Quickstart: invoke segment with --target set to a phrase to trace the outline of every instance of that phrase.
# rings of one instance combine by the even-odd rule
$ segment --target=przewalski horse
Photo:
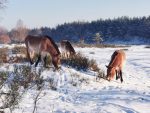
[[[61,50],[62,58],[68,58],[73,57],[76,53],[73,47],[69,41],[67,40],[62,40],[60,44],[61,46]]]
[[[47,54],[51,54],[50,55],[52,59],[52,63],[56,69],[58,69],[60,65],[60,52],[57,45],[55,43],[51,37],[47,36],[34,36],[28,35],[25,39],[25,44],[27,48],[27,56],[32,66],[33,62],[33,58],[35,55],[36,54],[38,55],[38,59],[35,64],[36,67],[43,56],[45,57]],[[45,63],[46,65],[46,62]]]
[[[113,79],[116,72],[116,81],[119,77],[122,83],[123,82],[122,71],[123,67],[125,63],[126,57],[125,52],[122,50],[118,50],[114,52],[111,57],[111,60],[108,66],[106,66],[107,68],[107,80],[109,80],[109,81]]]

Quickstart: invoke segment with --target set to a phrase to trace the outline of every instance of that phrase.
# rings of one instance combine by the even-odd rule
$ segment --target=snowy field
[[[96,81],[95,77],[96,73],[89,71],[86,72],[82,71],[78,71],[74,69],[62,66],[62,70],[58,72],[54,72],[50,69],[43,70],[42,73],[43,78],[46,79],[53,77],[57,84],[57,90],[52,90],[45,85],[39,96],[40,98],[37,103],[37,108],[35,113],[94,113],[150,113],[150,48],[146,48],[143,44],[143,46],[138,46],[124,47],[127,58],[126,64],[123,73],[123,77],[124,81],[122,84],[119,79],[118,81],[114,80],[109,82],[103,79]],[[100,68],[104,70],[106,75],[106,70],[105,65],[108,65],[111,56],[114,51],[118,49],[123,49],[121,48],[75,48],[75,50],[81,53],[90,59],[95,59]],[[25,92],[19,104],[12,113],[33,113],[35,95],[39,92],[33,88]],[[13,70],[12,65],[1,65],[0,70]],[[75,86],[71,85],[72,74],[78,75],[79,78],[74,78],[74,82],[79,83]],[[86,79],[86,82],[80,83],[79,79],[80,78]],[[10,113],[9,109],[6,109],[5,112]]]

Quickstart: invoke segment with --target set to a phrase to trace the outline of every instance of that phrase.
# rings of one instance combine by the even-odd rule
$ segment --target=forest
[[[29,31],[29,34],[35,34],[33,35],[39,34],[39,30],[40,32],[40,34],[48,35],[55,38],[54,39],[55,41],[59,41],[63,39],[65,39],[69,40],[73,42],[79,42],[83,39],[85,43],[95,43],[95,39],[94,41],[93,38],[97,32],[98,32],[103,39],[103,43],[117,43],[133,44],[150,44],[150,16],[148,17],[138,17],[130,18],[126,16],[123,17],[121,17],[112,19],[105,19],[107,20],[100,19],[96,21],[88,22],[83,22],[77,21],[79,22],[66,23],[59,25],[55,28],[43,27],[39,29],[33,29]]]
[[[59,25],[58,24],[55,28],[47,27],[48,25],[45,27],[29,29],[27,28],[29,27],[24,25],[22,20],[18,20],[18,21],[15,28],[11,29],[10,31],[4,30],[0,27],[0,40],[4,41],[4,40],[8,39],[8,35],[10,37],[11,43],[17,43],[24,42],[24,39],[28,34],[33,35],[47,35],[51,37],[56,41],[59,42],[64,39],[71,41],[73,43],[79,43],[94,44],[98,42],[99,40],[99,43],[108,44],[150,44],[150,16],[146,17],[134,17],[132,18],[125,16],[121,17],[120,17],[112,19],[100,19],[95,21],[87,22],[79,21],[68,23],[67,22],[63,24]],[[6,36],[2,34],[7,34],[7,36]],[[101,40],[97,39],[101,37]],[[10,41],[6,41],[9,42],[10,42]]]

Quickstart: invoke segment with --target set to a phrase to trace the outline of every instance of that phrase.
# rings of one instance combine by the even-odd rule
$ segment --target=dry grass
[[[107,44],[73,44],[77,47],[79,47],[86,48],[84,47],[92,48],[90,47],[103,48],[117,48],[124,47],[128,47],[130,46],[125,46],[121,45],[123,46],[120,45],[108,44]]]
[[[15,46],[12,50],[12,54],[23,54],[27,55],[26,47],[20,46]]]
[[[0,55],[1,53],[0,59],[0,63],[7,63],[7,59],[8,53],[9,52],[8,48],[0,48]]]
[[[27,61],[26,52],[26,48],[21,46],[15,46],[15,47],[11,49],[5,48],[0,48],[1,58],[0,56],[0,61],[1,65],[3,63],[18,63],[22,62],[20,63],[25,62]]]

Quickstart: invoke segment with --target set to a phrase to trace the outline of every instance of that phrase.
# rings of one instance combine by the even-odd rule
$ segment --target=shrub
[[[14,108],[18,105],[23,95],[29,89],[35,86],[37,86],[37,89],[40,90],[43,86],[43,78],[40,77],[41,71],[37,71],[39,72],[37,73],[33,71],[32,71],[31,67],[24,65],[18,66],[20,65],[14,65],[14,71],[12,72],[0,72],[0,90],[1,90],[0,95],[0,103],[1,101],[0,109],[6,110],[4,109],[9,108],[11,112],[12,112]],[[7,89],[6,89],[2,87],[7,86]],[[24,88],[23,90],[21,87],[22,85]]]
[[[85,57],[79,53],[78,52],[75,56],[67,59],[63,59],[61,60],[62,64],[73,67],[74,68],[78,70],[87,70],[89,67],[89,62],[88,58]]]
[[[8,49],[9,48],[0,48],[0,55],[1,53],[0,59],[0,63],[6,63],[7,61]]]
[[[27,55],[26,47],[22,46],[14,46],[16,47],[12,48],[12,53],[15,54],[23,54]]]
[[[13,63],[26,62],[27,61],[26,52],[26,48],[24,47],[18,46],[16,46],[10,50],[7,48],[0,48],[1,57],[0,58],[0,63]]]

